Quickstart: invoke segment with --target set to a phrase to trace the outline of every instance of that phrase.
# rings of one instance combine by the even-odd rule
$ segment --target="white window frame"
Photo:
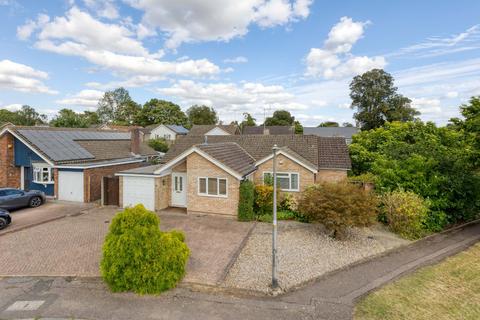
[[[45,164],[33,164],[33,174],[32,181],[33,183],[42,184],[54,184],[54,168]],[[47,172],[48,174],[48,180],[43,180],[43,173],[44,173]],[[40,180],[38,179],[40,176]]]
[[[300,190],[300,174],[297,172],[276,172],[278,176],[278,174],[287,174],[288,176],[290,188],[288,189],[283,189],[279,188],[280,191],[291,192],[299,192]],[[297,189],[291,189],[292,181],[291,175],[297,175]],[[264,171],[262,175],[262,179],[263,185],[265,182],[265,176],[266,174],[270,174],[272,177],[273,180],[273,172],[271,171]]]
[[[166,140],[168,140],[168,141],[172,140],[171,135],[172,134],[166,133],[165,133],[163,138]]]
[[[203,177],[203,176],[197,178],[197,194],[200,196],[210,197],[223,198],[228,198],[228,178],[224,177]],[[217,194],[208,194],[208,179],[216,179],[217,181]],[[225,180],[226,184],[226,191],[225,195],[219,194],[220,179],[221,180]],[[206,186],[205,193],[200,192],[200,179],[206,179]]]

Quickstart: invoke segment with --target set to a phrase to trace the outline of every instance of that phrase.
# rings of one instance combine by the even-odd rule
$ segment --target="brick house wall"
[[[324,169],[320,169],[317,175],[317,182],[338,182],[347,179],[347,170]]]
[[[196,153],[192,153],[187,158],[186,166],[187,168],[187,213],[197,212],[201,212],[226,215],[233,216],[237,215],[239,196],[239,188],[240,182],[234,177]],[[198,177],[227,178],[227,197],[220,197],[202,196],[198,195]]]
[[[119,165],[87,169],[84,170],[84,202],[91,202],[96,201],[101,199],[101,181],[104,176],[110,176],[117,172],[130,169],[135,168],[142,166],[141,162],[137,163],[134,163]],[[120,185],[120,191],[122,188]]]
[[[14,150],[14,137],[8,132],[0,137],[0,187],[4,187],[21,188],[21,181],[20,183],[21,176],[20,167],[15,167]]]
[[[307,186],[315,183],[315,174],[309,170],[281,154],[277,158],[277,172],[290,172],[299,174],[299,192],[289,192],[296,196],[303,192]],[[263,172],[272,172],[273,168],[273,159],[271,159],[258,166],[258,170],[254,172],[253,180],[256,185],[260,185],[263,184]]]
[[[170,175],[163,177],[155,178],[155,210],[161,210],[166,208],[170,206],[171,202],[171,175]]]

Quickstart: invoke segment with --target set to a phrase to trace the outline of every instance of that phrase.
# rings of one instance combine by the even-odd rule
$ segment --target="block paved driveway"
[[[101,255],[101,248],[111,220],[119,209],[107,207],[90,209],[85,213],[78,216],[70,216],[23,230],[0,235],[1,250],[0,269],[0,276],[62,276],[95,277],[99,276],[99,263]],[[248,223],[241,223],[230,219],[218,217],[172,213],[168,211],[160,213],[162,231],[174,228],[185,231],[188,244],[191,250],[191,254],[184,282],[214,285],[223,281],[227,268],[254,224]]]

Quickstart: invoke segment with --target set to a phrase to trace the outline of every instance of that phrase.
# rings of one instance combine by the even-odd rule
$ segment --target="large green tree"
[[[284,110],[278,110],[273,113],[272,117],[267,117],[265,120],[265,125],[268,126],[294,126],[295,130],[295,133],[299,134],[303,133],[303,127],[299,121],[295,120],[295,117],[291,115],[290,111]]]
[[[369,173],[375,175],[376,190],[381,193],[398,189],[414,192],[431,202],[431,211],[427,225],[431,230],[438,230],[448,224],[471,220],[477,217],[480,211],[480,180],[472,160],[473,150],[468,141],[460,131],[447,127],[438,127],[432,123],[424,123],[420,121],[406,122],[398,122],[386,123],[384,127],[362,132],[354,136],[352,144],[349,146],[354,175]]]
[[[355,76],[350,85],[351,108],[356,110],[354,117],[361,129],[366,130],[374,129],[383,126],[386,122],[399,121],[405,122],[414,120],[416,116],[420,114],[418,111],[411,107],[411,100],[404,96],[397,93],[397,87],[394,86],[394,79],[390,74],[381,69],[374,69],[361,75]]]
[[[16,125],[28,126],[41,125],[45,124],[47,120],[47,116],[43,114],[39,114],[33,107],[27,105],[23,105],[21,109],[17,111],[0,110],[0,123],[9,122]]]
[[[217,124],[218,120],[218,117],[215,110],[211,107],[203,105],[199,106],[200,105],[194,105],[187,110],[187,114],[189,121],[191,125],[210,125]]]
[[[50,125],[56,127],[60,127],[81,128],[85,128],[89,126],[89,124],[84,116],[70,109],[61,109],[58,113],[56,117],[50,121]]]
[[[132,99],[128,91],[123,88],[118,88],[114,90],[106,92],[99,102],[97,112],[102,123],[112,123],[120,125],[131,125],[135,124],[138,114],[142,107]]]
[[[178,105],[168,101],[156,99],[151,99],[143,105],[142,109],[138,114],[137,121],[139,125],[145,126],[153,124],[173,124],[185,126],[188,126],[188,118]]]
[[[246,112],[243,113],[244,119],[240,124],[241,129],[242,128],[246,126],[256,126],[256,120],[250,113]]]

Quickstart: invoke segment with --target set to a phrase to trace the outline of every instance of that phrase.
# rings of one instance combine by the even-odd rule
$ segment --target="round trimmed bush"
[[[386,193],[382,198],[382,207],[390,230],[407,239],[417,239],[425,236],[428,232],[426,225],[429,215],[429,210],[428,203],[420,196],[410,191],[397,190],[392,192]]]
[[[101,275],[111,290],[115,292],[132,291],[141,294],[157,294],[174,287],[182,279],[185,274],[186,265],[190,252],[184,241],[185,235],[179,231],[163,232],[159,230],[159,219],[155,213],[147,210],[140,204],[132,208],[128,208],[114,216],[103,246],[103,255],[100,265]]]

